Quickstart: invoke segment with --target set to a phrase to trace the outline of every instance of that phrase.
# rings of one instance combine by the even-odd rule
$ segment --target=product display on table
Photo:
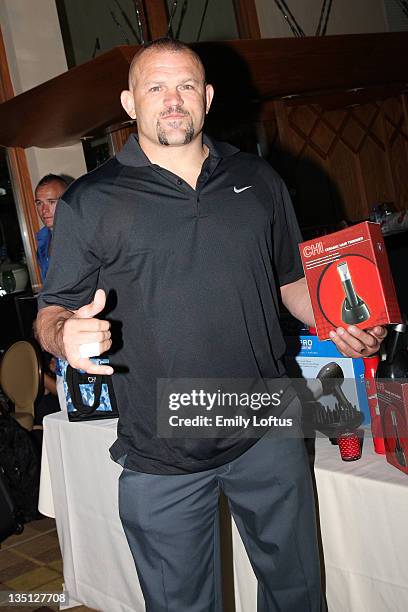
[[[352,438],[358,441],[358,454],[355,442],[349,460],[355,460],[361,457],[360,433],[356,431],[364,423],[369,423],[369,411],[364,376],[363,360],[349,358],[342,355],[332,341],[321,341],[314,335],[286,336],[287,350],[287,368],[293,380],[297,380],[299,393],[302,398],[304,407],[303,422],[305,435],[317,431],[329,438],[333,445],[337,445],[340,439],[348,440]],[[344,458],[342,448],[350,448],[351,442],[342,442],[341,457]]]
[[[292,379],[303,380],[306,386],[309,397],[305,397],[306,401],[325,407],[329,410],[335,410],[341,406],[343,410],[347,408],[353,408],[361,413],[361,423],[366,424],[370,423],[370,415],[367,398],[363,359],[353,359],[343,355],[332,341],[321,341],[314,335],[302,335],[298,336],[285,336],[287,348],[286,365],[288,372]],[[307,417],[308,408],[305,407],[304,416]]]
[[[384,324],[401,322],[401,316],[384,242],[379,224],[367,222],[363,222],[339,231],[304,242],[299,245],[303,265],[313,309],[318,337],[321,341],[328,339],[331,331],[352,324],[364,329]]]
[[[399,324],[390,329],[386,344],[386,358],[378,364],[376,378],[376,385],[386,452],[386,458],[389,463],[404,472],[408,474],[408,362],[407,339],[407,329],[405,324]]]

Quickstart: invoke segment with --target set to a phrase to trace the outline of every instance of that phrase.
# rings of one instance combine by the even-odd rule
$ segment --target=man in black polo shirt
[[[60,200],[54,234],[54,253],[40,302],[39,327],[44,348],[90,373],[113,373],[112,366],[94,366],[86,356],[104,353],[111,347],[109,321],[97,317],[105,308],[105,293],[111,291],[117,296],[110,317],[122,323],[123,346],[112,356],[116,364],[125,366],[113,378],[120,413],[118,436],[110,454],[124,466],[119,485],[119,512],[134,558],[148,611],[206,612],[222,610],[219,585],[218,500],[220,486],[224,491],[258,578],[258,611],[320,611],[321,596],[312,489],[303,443],[299,437],[264,436],[259,440],[242,436],[203,438],[165,438],[157,435],[157,384],[159,379],[279,379],[284,414],[297,413],[298,399],[286,395],[282,359],[285,347],[278,319],[278,299],[300,320],[313,325],[313,316],[297,250],[301,238],[287,191],[280,178],[263,160],[203,137],[202,128],[214,94],[198,57],[186,46],[174,41],[156,41],[140,51],[131,64],[129,90],[122,93],[122,103],[128,114],[138,122],[138,138],[132,135],[121,152],[98,169],[75,182]],[[385,331],[379,327],[367,332],[354,328],[335,330],[334,342],[348,356],[368,355],[377,350]]]

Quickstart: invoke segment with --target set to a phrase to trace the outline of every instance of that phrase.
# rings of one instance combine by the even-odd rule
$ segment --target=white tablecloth
[[[55,516],[63,560],[64,586],[69,595],[71,606],[82,604],[106,612],[137,612],[145,610],[144,601],[133,562],[120,521],[118,512],[117,481],[122,468],[110,459],[108,449],[116,437],[116,420],[75,423],[69,423],[65,411],[44,418],[44,436],[39,507],[40,512],[48,516]]]
[[[110,459],[108,449],[116,437],[116,421],[98,421],[82,423],[69,423],[65,412],[47,416],[44,422],[44,445],[39,509],[44,515],[55,516],[64,562],[64,581],[74,606],[79,602],[93,608],[109,612],[144,612],[143,599],[133,563],[118,516],[117,481],[121,468]],[[373,453],[371,439],[365,439],[363,459],[352,463],[341,462],[337,448],[332,446],[326,438],[317,441],[316,463],[315,468],[326,576],[327,598],[330,612],[407,612],[408,602],[408,477],[386,463],[385,458]],[[235,599],[237,612],[254,612],[256,608],[256,582],[237,531],[233,524]]]

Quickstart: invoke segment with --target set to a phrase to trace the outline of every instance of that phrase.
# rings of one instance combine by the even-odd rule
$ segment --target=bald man
[[[120,414],[117,440],[109,452],[124,467],[119,482],[119,510],[145,599],[147,612],[221,612],[218,527],[218,497],[223,489],[258,579],[258,610],[264,612],[316,612],[321,609],[320,575],[312,488],[304,444],[296,421],[301,405],[286,377],[283,359],[285,347],[279,323],[279,298],[293,315],[312,326],[314,320],[297,247],[301,237],[288,193],[282,181],[265,161],[203,135],[203,125],[214,95],[198,56],[183,43],[166,39],[153,42],[139,52],[130,66],[129,87],[120,97],[128,116],[137,121],[138,137],[133,134],[117,156],[70,187],[61,202],[55,236],[55,252],[40,303],[39,328],[44,347],[90,373],[113,374],[112,366],[95,366],[87,357],[90,344],[100,355],[111,348],[110,325],[103,312],[107,290],[117,295],[111,317],[122,323],[123,344],[111,358],[124,367],[113,378]],[[161,438],[157,430],[161,407],[157,405],[158,383],[163,379],[191,381],[190,397],[197,393],[197,379],[237,381],[237,389],[246,379],[274,381],[280,390],[279,407],[269,413],[295,423],[293,435],[271,435],[269,430],[247,437],[242,430],[230,436],[189,437],[186,432]],[[366,331],[352,327],[334,330],[334,340],[342,353],[354,357],[375,353],[385,332],[381,327]],[[62,274],[58,268],[70,253],[71,261]]]

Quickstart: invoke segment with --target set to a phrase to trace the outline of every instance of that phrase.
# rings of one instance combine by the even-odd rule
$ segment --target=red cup
[[[341,457],[343,461],[353,461],[357,460],[361,458],[361,442],[359,437],[356,432],[344,432],[338,436],[337,440],[340,452]]]

